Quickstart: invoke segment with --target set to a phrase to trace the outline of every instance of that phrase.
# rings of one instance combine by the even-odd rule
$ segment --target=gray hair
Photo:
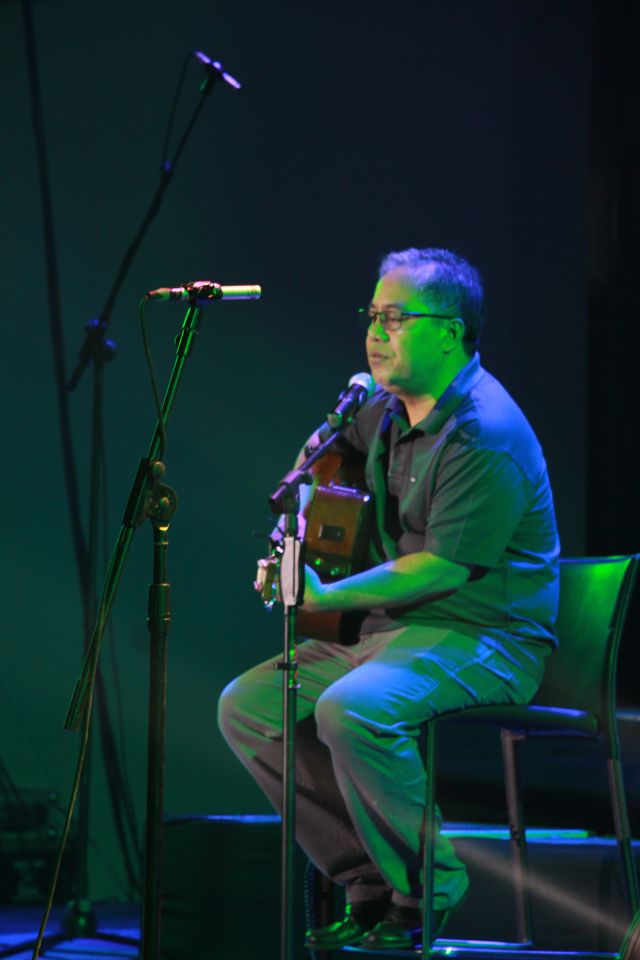
[[[461,318],[465,325],[464,343],[468,353],[473,353],[478,345],[483,324],[483,287],[479,272],[464,259],[451,251],[437,248],[410,248],[403,251],[390,253],[382,259],[379,271],[380,278],[393,269],[403,268],[407,270],[423,294],[428,295],[438,313],[451,313]]]

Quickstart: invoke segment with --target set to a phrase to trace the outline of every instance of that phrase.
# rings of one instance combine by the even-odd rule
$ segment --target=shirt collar
[[[431,412],[413,428],[434,435],[441,430],[447,420],[453,415],[464,399],[482,376],[484,371],[480,365],[480,358],[477,352],[460,371],[439,399]],[[394,395],[390,395],[384,407],[395,414],[407,416],[402,401]]]

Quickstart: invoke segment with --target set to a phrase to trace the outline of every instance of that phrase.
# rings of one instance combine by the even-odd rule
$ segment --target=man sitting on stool
[[[298,727],[296,736],[297,840],[325,876],[346,887],[347,908],[344,920],[307,932],[307,946],[319,950],[359,943],[372,949],[413,947],[421,934],[421,838],[424,832],[425,772],[418,739],[426,721],[443,713],[486,704],[526,704],[538,688],[547,656],[555,646],[559,548],[551,492],[541,448],[527,420],[504,388],[480,366],[477,347],[482,321],[482,288],[478,272],[459,256],[442,249],[411,249],[386,256],[368,312],[367,355],[378,388],[340,439],[343,447],[366,456],[366,479],[376,504],[369,570],[325,585],[311,568],[306,568],[305,610],[367,611],[358,643],[352,646],[308,640],[299,645]],[[278,656],[244,674],[227,686],[220,699],[220,725],[226,740],[277,809],[281,804],[282,718],[281,675],[273,669]],[[435,931],[440,932],[449,912],[463,900],[468,884],[467,872],[448,839],[438,834],[435,855]]]

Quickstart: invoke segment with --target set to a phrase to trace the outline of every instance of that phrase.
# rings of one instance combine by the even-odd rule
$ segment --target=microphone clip
[[[195,304],[197,300],[215,300],[220,299],[223,295],[222,285],[212,281],[194,281],[183,284],[183,288],[187,293],[187,298],[189,302]]]

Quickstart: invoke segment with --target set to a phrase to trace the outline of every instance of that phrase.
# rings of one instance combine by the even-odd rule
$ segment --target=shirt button
[[[411,475],[410,480],[411,483],[415,483],[416,481],[416,477]]]

